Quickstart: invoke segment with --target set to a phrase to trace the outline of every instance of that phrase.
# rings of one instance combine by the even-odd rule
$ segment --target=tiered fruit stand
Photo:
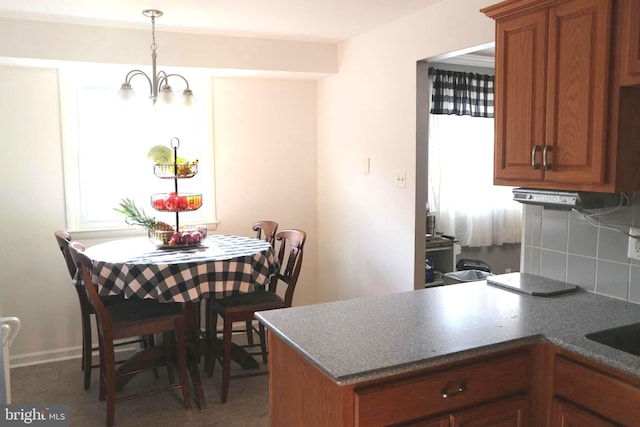
[[[180,145],[179,139],[175,137],[171,139],[170,145],[173,150],[173,163],[155,163],[154,168],[154,174],[161,179],[172,179],[174,183],[174,191],[170,193],[159,193],[151,195],[151,204],[156,211],[175,213],[175,230],[156,230],[148,232],[150,239],[160,248],[192,247],[200,245],[201,241],[206,237],[206,227],[201,225],[180,226],[180,213],[194,211],[202,207],[202,194],[180,193],[178,187],[178,180],[193,178],[198,172],[198,161],[178,163],[177,151]]]

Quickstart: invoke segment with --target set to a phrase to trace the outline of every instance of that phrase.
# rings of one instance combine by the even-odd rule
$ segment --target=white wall
[[[3,316],[19,316],[24,327],[11,349],[12,366],[78,355],[81,331],[77,299],[53,236],[55,230],[65,228],[64,200],[57,74],[56,69],[0,66],[0,144],[5,162],[0,194],[5,202],[0,219],[2,242],[0,256],[0,311]],[[245,78],[214,78],[214,128],[218,227],[215,233],[253,235],[251,226],[256,220],[271,219],[278,221],[282,228],[300,228],[308,233],[304,264],[294,304],[301,305],[315,302],[317,285],[316,164],[316,81]],[[99,241],[81,236],[80,240],[89,246]]]
[[[424,239],[416,239],[416,209],[423,219],[426,179],[415,179],[426,166],[426,157],[416,157],[416,61],[494,41],[494,22],[482,14],[478,9],[496,2],[491,0],[447,0],[345,42],[340,48],[339,74],[320,80],[318,95],[318,200],[319,248],[319,299],[325,301],[413,290],[416,273],[415,255],[420,252],[419,241],[424,245]],[[407,185],[404,189],[395,187],[395,175],[398,170],[407,170]],[[364,175],[362,166],[366,158],[371,158],[371,174]]]
[[[315,81],[235,78],[215,78],[214,83],[214,126],[217,212],[220,223],[216,232],[223,234],[248,234],[251,224],[260,219],[273,219],[279,223],[279,229],[296,228],[307,231],[303,266],[294,299],[294,305],[304,305],[317,302],[317,246],[318,242],[316,208],[316,85]]]
[[[223,70],[230,69],[250,71],[290,72],[315,74],[332,73],[337,71],[335,48],[333,44],[269,39],[163,32],[159,27],[157,32],[158,64]],[[151,59],[150,44],[150,30],[130,29],[31,21],[0,18],[0,50],[0,57],[44,60],[123,64],[150,64]]]

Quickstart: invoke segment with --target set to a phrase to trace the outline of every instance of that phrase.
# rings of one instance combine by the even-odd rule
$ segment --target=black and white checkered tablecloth
[[[87,248],[85,253],[92,260],[94,280],[98,283],[98,293],[105,296],[123,293],[128,298],[132,296],[155,299],[161,302],[193,302],[208,297],[225,297],[235,291],[250,292],[257,286],[265,286],[278,268],[278,262],[270,243],[254,238],[241,236],[209,235],[198,248],[182,249],[158,249],[146,238],[123,239],[100,244]]]

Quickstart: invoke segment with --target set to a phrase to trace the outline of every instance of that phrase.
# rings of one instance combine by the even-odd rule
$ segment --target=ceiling
[[[174,31],[328,42],[338,42],[352,37],[417,11],[443,0],[152,0],[17,0],[0,0],[0,17],[137,28],[150,27],[150,19],[142,15],[144,9],[159,9],[165,14],[156,20],[157,31]]]

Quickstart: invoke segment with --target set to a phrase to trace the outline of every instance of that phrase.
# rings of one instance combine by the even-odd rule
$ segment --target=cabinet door
[[[414,421],[416,422],[403,423],[396,426],[401,427],[450,427],[449,416],[445,416],[437,418],[431,418],[426,420]]]
[[[544,172],[541,165],[541,151],[544,144],[545,73],[546,67],[547,11],[541,11],[496,22],[496,66],[495,106],[496,110],[495,125],[494,182],[498,184],[511,185],[511,180],[536,182],[541,182]]]
[[[619,424],[615,424],[596,416],[575,406],[557,399],[554,399],[552,403],[552,414],[551,427],[615,427]]]
[[[524,427],[529,425],[529,400],[528,396],[501,401],[497,403],[484,405],[479,407],[462,412],[452,414],[451,427]]]
[[[640,384],[631,378],[623,376],[612,376],[611,374],[564,356],[557,356],[555,362],[553,383],[554,395],[562,398],[603,417],[611,420],[621,425],[630,425],[637,426],[640,419],[640,392]],[[597,390],[597,393],[585,393],[585,390]]]
[[[548,164],[544,181],[563,184],[602,184],[605,179],[606,124],[608,116],[608,69],[610,48],[611,18],[611,0],[575,0],[562,3],[549,11],[549,60],[547,69],[546,126],[545,149],[550,150],[545,157]]]
[[[622,41],[621,45],[622,53],[622,70],[621,83],[624,85],[640,85],[640,3],[636,0],[624,0],[621,4],[620,24],[622,27]]]

